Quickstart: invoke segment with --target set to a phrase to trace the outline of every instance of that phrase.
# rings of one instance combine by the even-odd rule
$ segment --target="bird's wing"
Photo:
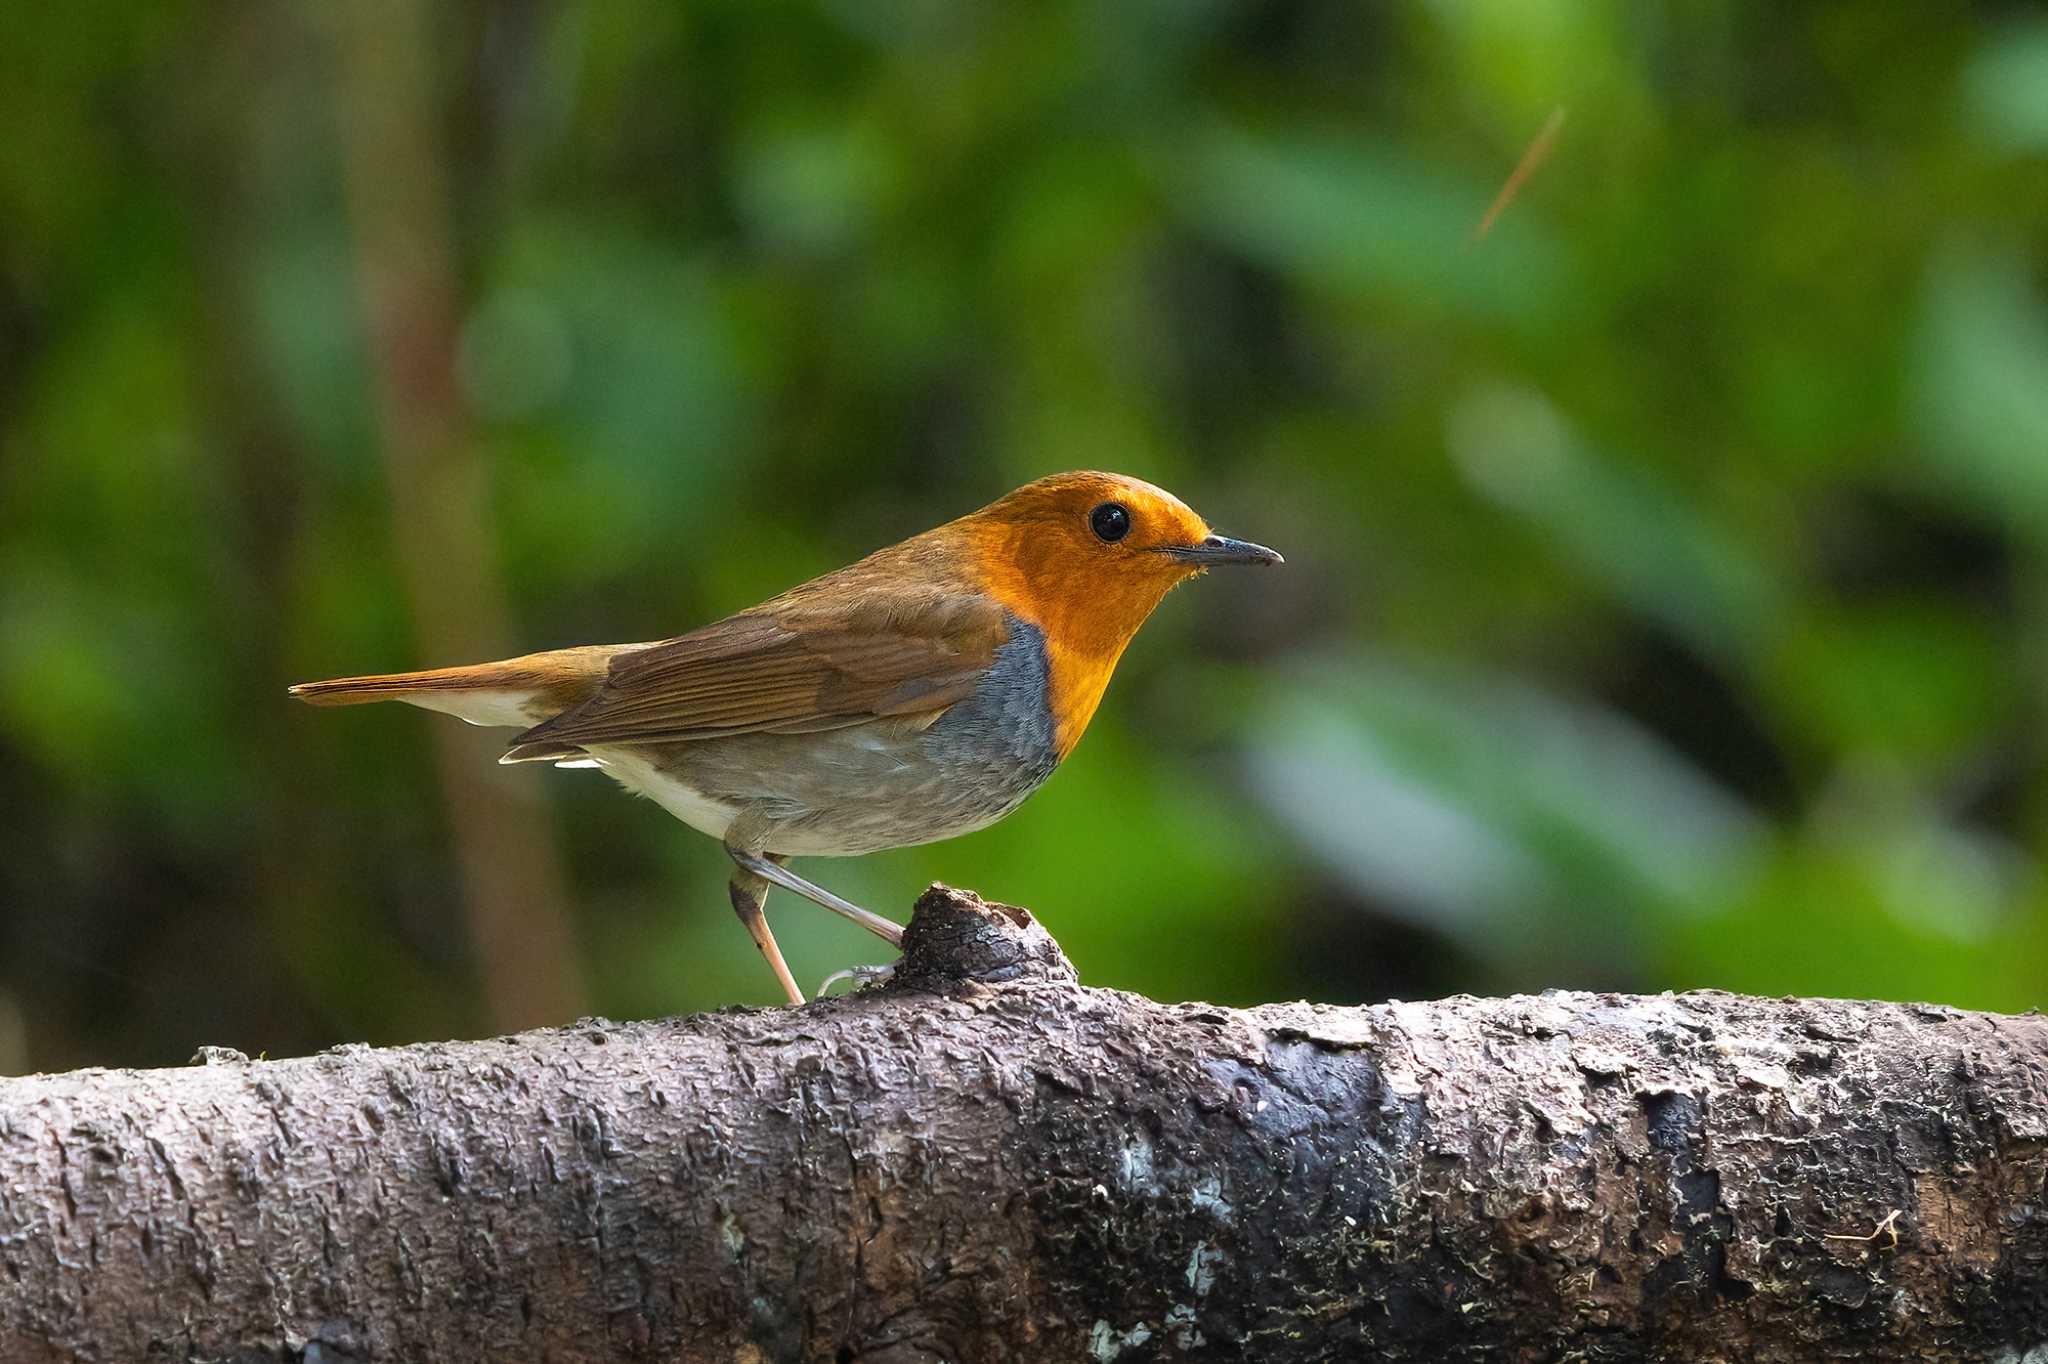
[[[691,741],[759,731],[802,732],[841,727],[884,716],[934,715],[970,695],[1009,633],[1007,612],[987,597],[918,586],[878,589],[870,583],[852,605],[772,602],[675,639],[616,656],[603,683],[589,699],[521,735],[510,760],[518,760],[526,746]]]

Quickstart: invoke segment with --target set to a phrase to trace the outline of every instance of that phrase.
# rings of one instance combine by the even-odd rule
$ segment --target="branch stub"
[[[943,992],[962,983],[1078,983],[1078,974],[1049,933],[1023,908],[986,902],[976,894],[934,882],[919,898],[905,931],[903,959],[892,985]]]

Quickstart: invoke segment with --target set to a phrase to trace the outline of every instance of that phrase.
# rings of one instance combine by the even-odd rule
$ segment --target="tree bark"
[[[803,1007],[627,1024],[594,1021],[499,1039],[257,1062],[216,1050],[187,1070],[83,1072],[0,1081],[0,1359],[869,1361],[1410,1360],[2030,1361],[2048,1342],[2048,1021],[1924,1006],[1694,994],[1641,997],[1571,993],[1352,1008],[1171,1006],[1082,985],[1030,916],[936,887],[919,902],[898,976],[885,986]]]

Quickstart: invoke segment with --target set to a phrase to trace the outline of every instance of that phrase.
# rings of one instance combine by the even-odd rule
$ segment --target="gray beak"
[[[1251,542],[1211,534],[1196,545],[1162,547],[1160,551],[1181,561],[1203,567],[1231,564],[1277,565],[1284,562],[1283,556],[1273,550]]]

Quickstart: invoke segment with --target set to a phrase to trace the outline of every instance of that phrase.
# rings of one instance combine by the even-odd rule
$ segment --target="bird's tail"
[[[291,687],[288,694],[315,705],[345,705],[394,700],[453,715],[472,724],[524,728],[538,724],[587,699],[603,682],[612,656],[638,645],[572,647],[490,663],[412,672],[360,676],[303,683]]]

